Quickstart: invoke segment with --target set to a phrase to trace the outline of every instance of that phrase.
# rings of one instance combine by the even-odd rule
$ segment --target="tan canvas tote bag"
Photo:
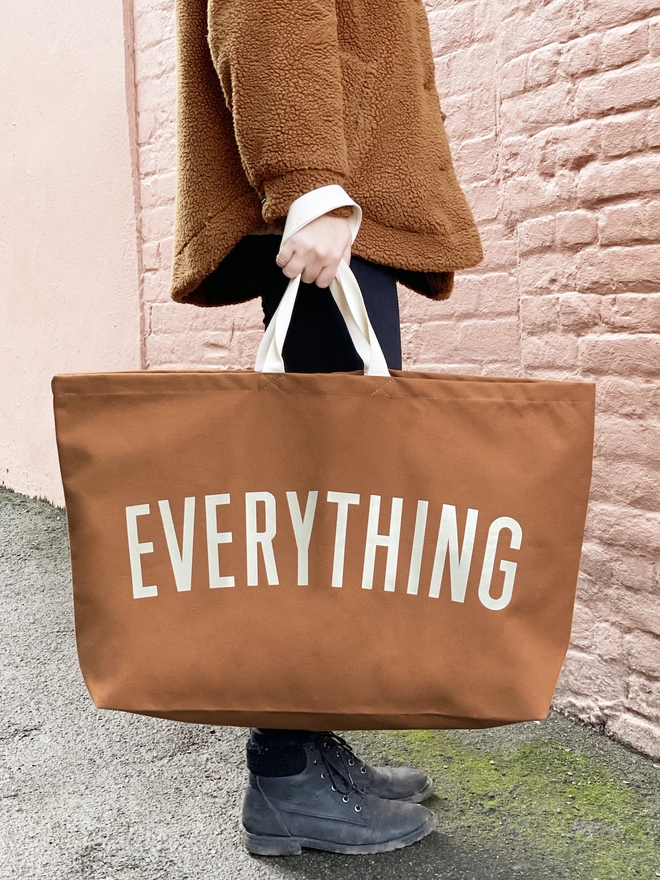
[[[479,727],[545,718],[568,643],[590,481],[593,439],[594,385],[583,383],[473,377],[393,370],[388,372],[353,275],[345,262],[332,289],[365,365],[365,373],[284,374],[281,351],[297,287],[293,281],[264,337],[255,371],[137,372],[59,376],[53,380],[57,434],[69,525],[78,652],[85,680],[96,706],[194,722],[310,729]]]

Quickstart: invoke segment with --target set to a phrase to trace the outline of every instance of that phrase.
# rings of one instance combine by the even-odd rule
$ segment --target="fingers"
[[[336,276],[341,260],[350,261],[350,256],[352,240],[350,226],[345,218],[326,215],[322,215],[295,234],[283,245],[276,259],[277,264],[282,270],[284,275],[291,279],[301,275],[303,283],[310,284],[315,283],[320,287],[328,287]]]
[[[286,277],[292,279],[301,274],[303,283],[308,284],[315,283],[320,287],[328,287],[337,274],[340,262],[336,259],[329,263],[326,257],[306,258],[295,252],[284,265],[282,258],[277,261]]]

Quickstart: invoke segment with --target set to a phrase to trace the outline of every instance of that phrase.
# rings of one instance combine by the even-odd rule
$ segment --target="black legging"
[[[340,312],[328,288],[320,288],[313,284],[301,283],[283,350],[285,369],[290,372],[330,372],[359,370],[364,366],[353,345]],[[275,262],[281,240],[280,235],[250,235],[243,238],[219,268],[225,278],[240,279],[241,283],[261,295],[265,327],[269,323],[290,281]],[[350,266],[358,281],[370,320],[383,350],[388,366],[393,369],[401,369],[402,361],[399,311],[396,283],[393,272],[389,267],[370,262],[357,256],[352,256]],[[261,743],[271,737],[284,738],[303,741],[312,737],[315,732],[278,729],[255,729]],[[215,279],[211,275],[206,283],[211,285]]]

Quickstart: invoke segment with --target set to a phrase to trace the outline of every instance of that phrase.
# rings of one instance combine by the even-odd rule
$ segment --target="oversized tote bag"
[[[283,372],[282,347],[299,280],[292,281],[264,337],[255,371],[136,372],[58,376],[53,380],[57,434],[70,534],[78,653],[85,680],[96,706],[192,722],[311,729],[483,727],[546,717],[568,643],[590,482],[595,392],[592,384],[388,370],[353,275],[344,262],[332,289],[365,366],[364,373],[300,374]],[[335,203],[327,199],[290,218],[284,238]]]

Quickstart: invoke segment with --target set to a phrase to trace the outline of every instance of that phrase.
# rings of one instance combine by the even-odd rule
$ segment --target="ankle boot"
[[[338,743],[327,734],[318,734],[313,741],[304,744],[305,765],[301,772],[284,776],[264,776],[251,772],[243,806],[244,839],[249,852],[259,855],[297,855],[305,847],[340,853],[357,854],[377,853],[404,847],[420,840],[435,828],[435,814],[420,805],[399,800],[381,798],[368,791],[361,781],[369,773],[353,772],[344,752],[331,746]]]

